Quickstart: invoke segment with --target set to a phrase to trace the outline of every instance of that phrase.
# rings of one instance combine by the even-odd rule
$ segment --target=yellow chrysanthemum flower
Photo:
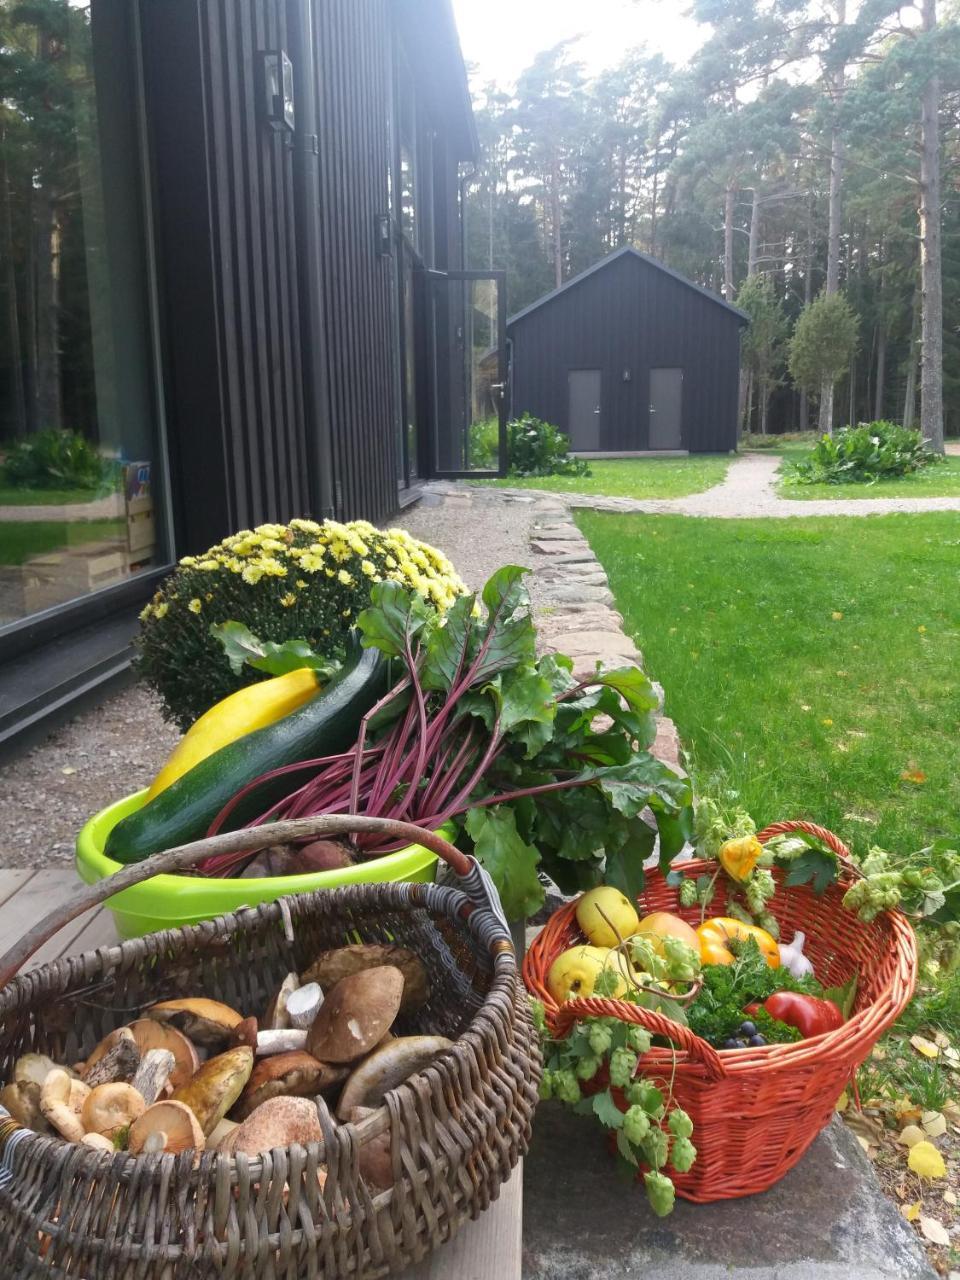
[[[200,612],[202,608],[202,604],[199,598],[193,597],[188,603],[187,607],[189,611],[196,614]]]
[[[340,583],[345,586],[351,586],[354,582],[354,577],[347,571],[342,569],[337,572],[337,578]]]
[[[283,607],[287,608],[291,607],[297,603],[297,597],[295,593],[291,592],[287,592],[281,597],[280,602]]]

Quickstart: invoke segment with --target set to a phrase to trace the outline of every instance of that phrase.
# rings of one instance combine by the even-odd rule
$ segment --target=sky
[[[643,45],[666,56],[671,62],[685,62],[703,40],[708,31],[681,14],[682,0],[453,0],[464,56],[468,64],[476,64],[471,80],[477,86],[493,80],[503,87],[512,83],[538,52],[568,38],[580,35],[576,53],[590,74],[617,63],[628,49]]]

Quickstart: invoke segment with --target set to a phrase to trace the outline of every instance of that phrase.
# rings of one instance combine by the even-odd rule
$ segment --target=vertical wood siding
[[[601,450],[645,450],[649,445],[650,368],[683,367],[682,447],[692,452],[720,452],[736,448],[740,323],[737,316],[655,266],[627,253],[508,327],[513,346],[512,411],[518,415],[526,410],[568,431],[568,370],[594,368],[602,370]],[[628,368],[631,380],[622,379]]]
[[[328,351],[332,445],[338,516],[383,519],[397,508],[397,422],[394,313],[396,301],[389,259],[377,256],[374,219],[388,210],[390,53],[392,25],[388,0],[324,0],[316,6],[316,55],[319,84],[320,209],[324,271],[322,283]]]

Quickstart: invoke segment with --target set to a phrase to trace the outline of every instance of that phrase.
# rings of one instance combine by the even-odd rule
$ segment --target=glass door
[[[507,468],[506,429],[507,397],[505,272],[464,272],[428,273],[432,382],[432,434],[430,463],[434,476],[451,477],[505,476]]]

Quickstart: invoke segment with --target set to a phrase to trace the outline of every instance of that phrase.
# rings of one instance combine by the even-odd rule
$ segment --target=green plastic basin
[[[175,875],[158,875],[107,900],[106,905],[113,915],[120,937],[130,938],[169,928],[192,924],[240,909],[272,901],[284,895],[346,885],[406,881],[433,881],[438,856],[421,846],[412,846],[389,855],[347,868],[291,876],[242,879],[222,879]],[[103,851],[109,831],[122,819],[143,805],[147,789],[120,799],[91,818],[81,830],[76,840],[76,867],[81,880],[91,885],[124,868],[121,864],[107,857]]]

